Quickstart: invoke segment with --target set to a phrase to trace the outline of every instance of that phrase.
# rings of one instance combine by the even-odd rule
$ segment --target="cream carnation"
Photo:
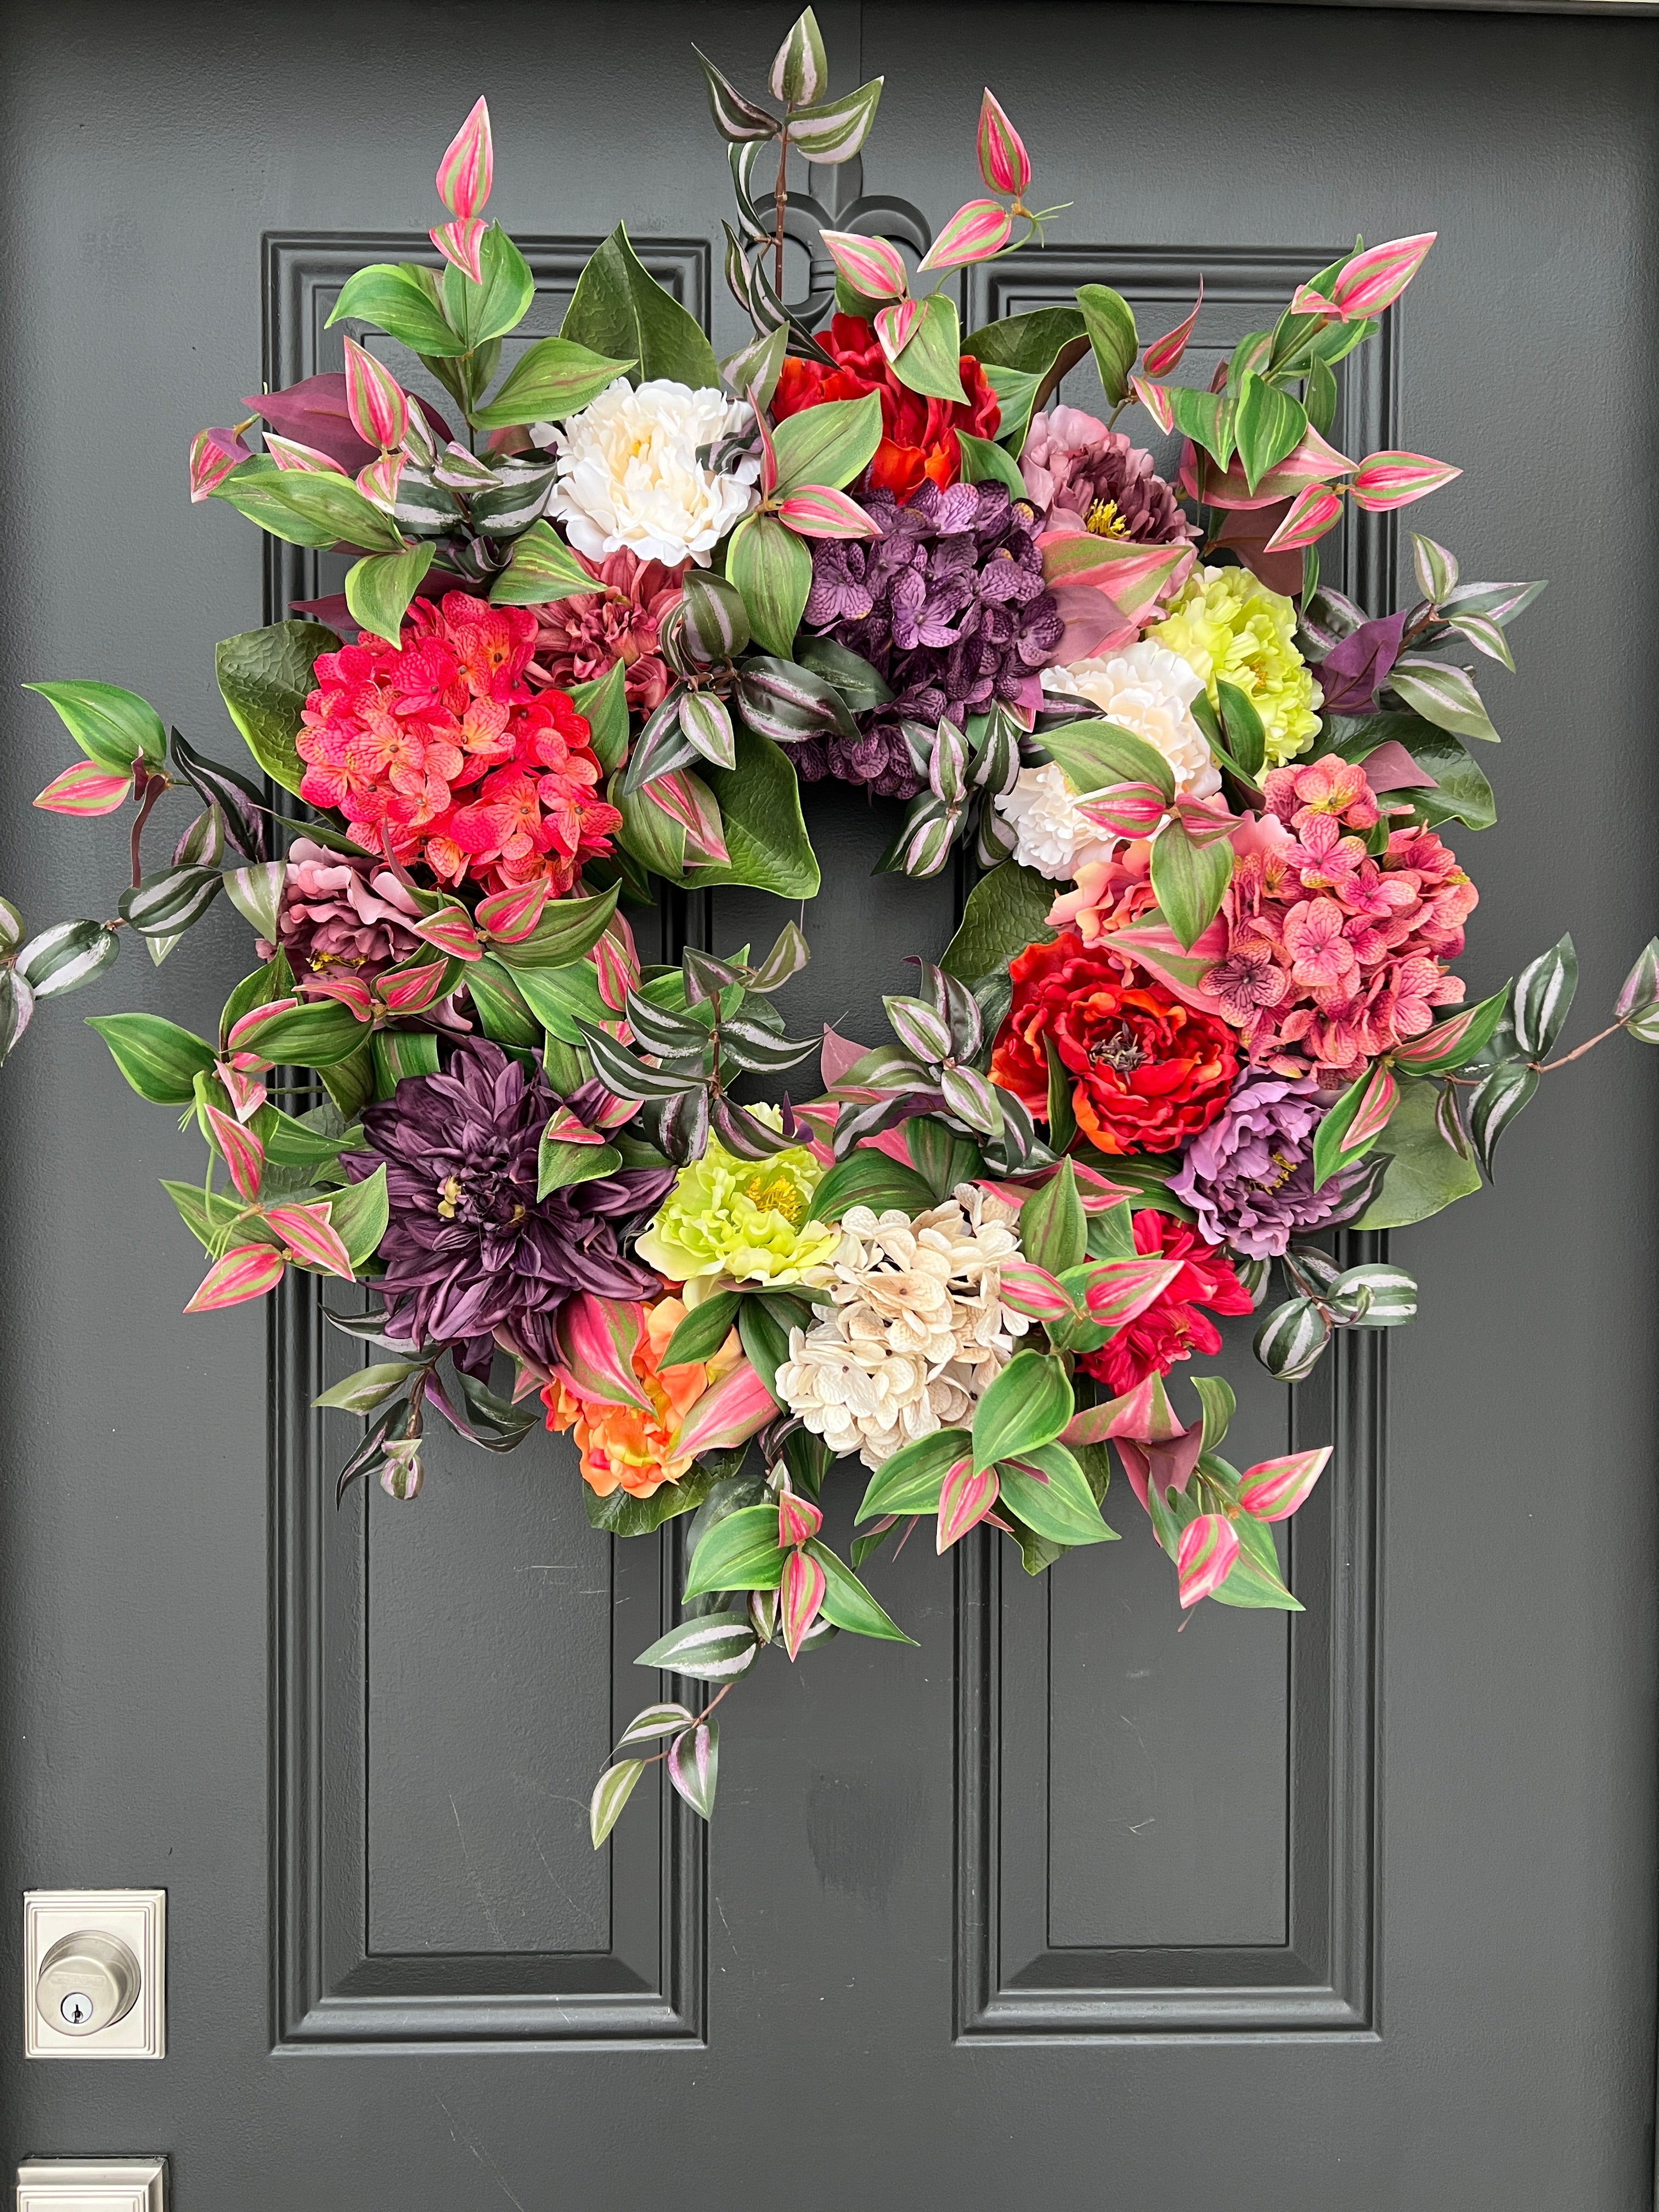
[[[1061,769],[1051,763],[1021,769],[1012,789],[995,799],[996,809],[1014,830],[1016,837],[1013,856],[1018,864],[1054,881],[1073,881],[1082,865],[1109,858],[1117,841],[1084,817],[1079,811],[1077,792]]]
[[[1190,712],[1191,702],[1204,687],[1202,678],[1176,653],[1146,640],[1110,655],[1043,670],[1042,678],[1044,690],[1084,699],[1098,708],[1102,717],[1146,740],[1165,758],[1175,774],[1178,795],[1201,799],[1220,789],[1220,775],[1204,735]]]
[[[744,460],[733,472],[716,474],[700,464],[696,453],[748,428],[752,419],[750,406],[713,390],[697,390],[668,379],[647,381],[635,389],[621,377],[562,427],[556,484],[549,509],[562,521],[572,545],[595,562],[623,549],[673,567],[690,558],[707,567],[712,550],[757,503],[757,460]]]

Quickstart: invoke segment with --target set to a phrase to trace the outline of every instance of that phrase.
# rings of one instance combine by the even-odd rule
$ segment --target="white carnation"
[[[1167,648],[1143,641],[1103,659],[1089,659],[1042,671],[1043,689],[1087,700],[1103,716],[1145,739],[1165,757],[1175,775],[1179,796],[1205,799],[1220,789],[1220,775],[1204,736],[1189,710],[1204,682],[1186,660]]]
[[[585,409],[565,422],[560,439],[558,479],[549,509],[564,523],[571,544],[594,562],[625,548],[640,558],[676,566],[690,558],[706,567],[713,549],[757,502],[758,461],[744,460],[733,473],[713,473],[699,463],[696,452],[748,427],[752,418],[749,405],[711,389],[695,390],[673,380],[650,380],[635,389],[620,377]]]
[[[1108,859],[1118,841],[1084,817],[1078,809],[1078,795],[1069,779],[1056,764],[1021,769],[1012,789],[996,798],[995,807],[1015,831],[1014,860],[1052,881],[1073,881],[1081,865]]]

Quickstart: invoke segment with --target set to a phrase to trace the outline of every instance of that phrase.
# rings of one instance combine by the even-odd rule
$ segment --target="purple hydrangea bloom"
[[[1355,1211],[1354,1200],[1372,1176],[1372,1164],[1364,1161],[1334,1176],[1316,1192],[1312,1157],[1315,1133],[1331,1101],[1312,1078],[1293,1080],[1261,1073],[1241,1079],[1219,1117],[1194,1139],[1169,1188],[1195,1209],[1201,1234],[1212,1243],[1225,1242],[1243,1256],[1257,1260],[1282,1255],[1292,1235],[1330,1225]]]
[[[903,507],[884,489],[864,494],[860,502],[880,526],[883,536],[868,541],[823,538],[812,540],[814,576],[804,621],[872,662],[895,692],[893,702],[860,717],[859,737],[810,740],[793,749],[799,772],[810,781],[829,775],[900,799],[914,797],[924,781],[899,731],[904,719],[932,727],[946,715],[958,725],[998,702],[1032,709],[1041,702],[1040,669],[1052,659],[1064,629],[1053,594],[1045,589],[1031,507],[999,483],[959,483],[942,490],[930,481]]]
[[[485,1378],[501,1330],[525,1352],[549,1364],[557,1309],[576,1290],[623,1299],[651,1296],[660,1287],[653,1270],[623,1254],[623,1242],[642,1228],[675,1179],[675,1169],[631,1170],[562,1188],[538,1200],[538,1151],[543,1130],[561,1102],[541,1071],[529,1069],[491,1042],[477,1039],[455,1049],[444,1073],[401,1080],[391,1099],[370,1108],[362,1118],[373,1150],[345,1158],[347,1174],[360,1182],[386,1164],[391,1218],[379,1252],[387,1269],[376,1285],[386,1304],[388,1334],[413,1343],[453,1343],[459,1365]],[[592,1081],[563,1102],[581,1120],[596,1114],[609,1095]]]

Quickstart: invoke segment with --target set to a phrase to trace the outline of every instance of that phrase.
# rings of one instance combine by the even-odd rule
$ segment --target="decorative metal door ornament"
[[[981,1525],[1006,1536],[1031,1574],[1114,1535],[1101,1510],[1115,1453],[1180,1603],[1297,1610],[1273,1532],[1320,1480],[1328,1446],[1237,1466],[1224,1456],[1234,1392],[1206,1374],[1178,1411],[1164,1379],[1258,1307],[1257,1357],[1282,1382],[1306,1377],[1338,1333],[1409,1322],[1417,1285],[1364,1249],[1331,1257],[1326,1231],[1403,1227],[1471,1192],[1553,1060],[1577,977],[1568,937],[1476,1006],[1452,969],[1477,893],[1444,837],[1492,825],[1492,789],[1465,742],[1496,738],[1469,657],[1511,665],[1507,629],[1542,586],[1464,581],[1446,547],[1415,535],[1406,604],[1373,613],[1320,572],[1341,518],[1376,529],[1459,471],[1408,450],[1338,450],[1339,373],[1423,266],[1432,233],[1336,255],[1198,386],[1176,380],[1204,301],[1149,344],[1111,286],[967,333],[946,284],[1041,236],[1025,145],[988,91],[975,143],[983,187],[933,236],[914,206],[865,194],[858,168],[881,83],[833,99],[811,11],[785,38],[763,106],[702,62],[738,197],[726,270],[756,336],[726,363],[617,228],[584,268],[562,329],[499,368],[535,281],[487,204],[494,150],[481,99],[439,167],[441,265],[376,264],[343,286],[346,369],[265,394],[249,419],[197,437],[190,485],[290,544],[358,550],[342,595],[219,645],[221,692],[281,811],[132,695],[90,680],[39,684],[84,753],[36,802],[77,816],[137,809],[118,915],[27,929],[1,904],[0,1045],[15,1042],[36,1003],[94,981],[136,934],[158,963],[222,891],[253,928],[259,957],[207,1038],[146,1012],[94,1018],[133,1091],[199,1128],[209,1177],[166,1187],[209,1259],[192,1313],[264,1296],[291,1272],[368,1285],[376,1310],[328,1318],[379,1356],[316,1401],[368,1423],[337,1476],[414,1498],[430,1414],[499,1452],[544,1425],[574,1436],[590,1522],[630,1537],[687,1514],[685,1617],[640,1656],[678,1682],[629,1724],[591,1801],[596,1846],[652,1765],[706,1818],[716,1792],[719,1703],[773,1646],[792,1662],[842,1632],[903,1642],[869,1566],[892,1531],[925,1518],[942,1553]],[[904,804],[883,868],[927,878],[960,852],[981,870],[950,946],[885,1005],[892,1042],[788,1038],[772,1004],[810,957],[793,920],[771,945],[643,969],[619,902],[735,884],[805,902],[821,884],[797,788],[830,775]],[[1612,1027],[1659,1042],[1659,939],[1625,981]],[[849,1556],[823,1540],[823,1483],[845,1457],[867,1475]],[[170,792],[200,805],[161,866],[138,860],[145,823]],[[817,1059],[805,1103],[745,1106],[737,1080]],[[360,342],[373,329],[405,348],[448,396],[425,401]],[[1115,423],[1133,406],[1182,443],[1168,479]],[[1111,421],[1049,402],[1068,366],[1088,359]],[[788,242],[807,252],[806,294],[783,298]],[[792,155],[833,182],[791,191]]]

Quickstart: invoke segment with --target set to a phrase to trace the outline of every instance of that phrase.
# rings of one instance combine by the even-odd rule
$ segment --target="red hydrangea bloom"
[[[977,359],[963,354],[958,364],[967,404],[923,397],[901,383],[884,356],[872,323],[840,313],[817,342],[835,358],[836,368],[790,356],[784,359],[771,412],[780,421],[823,402],[857,399],[873,391],[879,395],[884,435],[867,471],[868,487],[891,491],[902,504],[928,480],[943,489],[957,482],[961,470],[957,431],[994,441],[1000,426],[1000,406]]]
[[[440,603],[416,601],[396,647],[371,636],[319,659],[296,747],[307,767],[300,794],[311,804],[342,812],[355,836],[404,866],[423,861],[441,880],[501,890],[545,878],[555,896],[570,890],[586,860],[605,854],[621,815],[598,795],[602,771],[589,744],[589,726],[563,691],[532,693],[525,675],[538,635],[534,614],[452,592]]]
[[[1101,1349],[1079,1355],[1079,1367],[1121,1396],[1152,1374],[1162,1375],[1197,1350],[1210,1357],[1221,1351],[1222,1338],[1206,1310],[1228,1316],[1250,1313],[1252,1303],[1230,1262],[1218,1249],[1204,1243],[1196,1229],[1170,1216],[1147,1209],[1133,1216],[1136,1251],[1183,1261],[1182,1269],[1160,1297]]]
[[[659,623],[679,600],[681,570],[653,560],[642,561],[624,547],[598,563],[576,552],[575,560],[606,590],[556,601],[538,609],[536,656],[526,670],[532,681],[563,690],[605,676],[619,660],[624,665],[626,701],[630,711],[645,716],[661,704],[669,689],[670,673],[658,650]]]
[[[1069,929],[1052,943],[1028,946],[1012,963],[1012,1003],[996,1041],[990,1070],[992,1080],[1020,1097],[1036,1118],[1047,1120],[1048,1084],[1047,1038],[1072,1078],[1072,1100],[1079,1127],[1090,1142],[1107,1154],[1173,1152],[1208,1125],[1224,1108],[1237,1069],[1237,1036],[1223,1018],[1182,1004],[1133,963],[1111,950],[1109,938],[1091,947]]]

